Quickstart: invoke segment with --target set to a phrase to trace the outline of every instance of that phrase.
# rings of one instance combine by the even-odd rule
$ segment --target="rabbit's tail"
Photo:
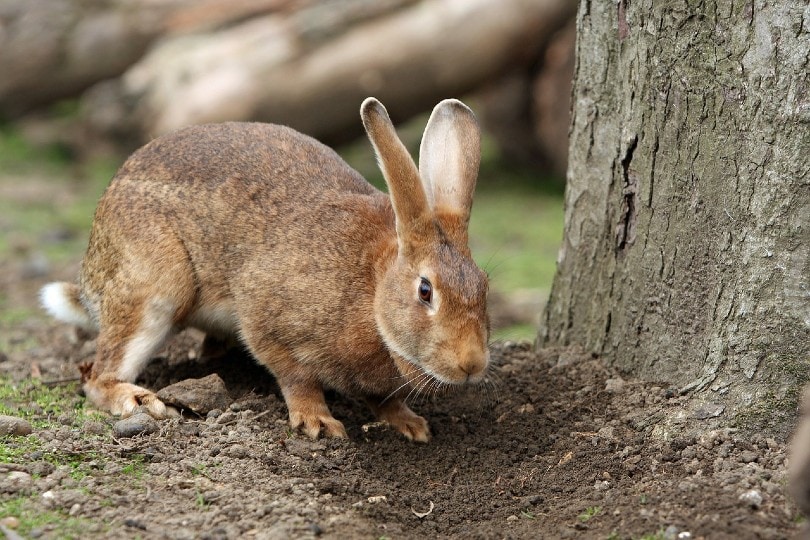
[[[56,319],[88,329],[95,329],[96,325],[80,300],[80,287],[74,283],[60,282],[55,282],[45,285],[40,292],[40,301],[45,310]]]

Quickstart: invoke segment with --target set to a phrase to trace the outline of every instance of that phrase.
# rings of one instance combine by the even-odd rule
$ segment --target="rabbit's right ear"
[[[465,235],[470,213],[480,162],[480,129],[474,114],[466,105],[455,99],[445,99],[434,108],[427,124],[420,147],[419,168],[431,209],[439,215],[453,215],[460,221]]]
[[[417,167],[407,150],[397,135],[395,129],[385,108],[377,99],[370,97],[364,100],[361,106],[361,116],[363,124],[376,153],[378,161],[388,187],[396,218],[396,229],[401,252],[407,252],[414,244],[423,242],[427,233],[425,229],[430,226],[431,214]]]

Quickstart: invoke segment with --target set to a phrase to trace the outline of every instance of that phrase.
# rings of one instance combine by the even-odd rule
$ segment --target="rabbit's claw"
[[[300,429],[304,434],[313,439],[317,439],[320,434],[326,437],[339,438],[347,438],[347,434],[343,424],[332,416],[327,409],[326,414],[314,412],[310,413],[305,413],[294,411],[290,413],[290,424],[293,429]]]
[[[392,399],[381,404],[376,405],[372,404],[372,408],[380,420],[385,422],[392,426],[405,436],[408,440],[425,443],[429,441],[431,436],[428,422],[423,417],[416,414],[401,399]]]

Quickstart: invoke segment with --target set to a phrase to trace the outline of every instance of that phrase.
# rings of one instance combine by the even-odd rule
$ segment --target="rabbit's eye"
[[[429,281],[425,278],[421,278],[421,280],[418,289],[418,293],[420,300],[424,302],[429,304],[432,299],[432,287]]]

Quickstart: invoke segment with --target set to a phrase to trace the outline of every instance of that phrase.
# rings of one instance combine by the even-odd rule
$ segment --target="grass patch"
[[[639,540],[665,540],[665,536],[663,532],[664,531],[657,531],[659,532],[646,534],[640,537]]]
[[[601,513],[602,508],[599,506],[592,506],[594,507],[589,507],[585,509],[585,511],[578,516],[578,520],[583,523],[588,521]]]
[[[129,462],[121,468],[122,474],[133,477],[138,480],[142,479],[146,471],[145,459],[142,454],[133,454]]]
[[[11,463],[18,464],[30,461],[29,456],[35,452],[39,451],[43,445],[43,441],[37,435],[32,434],[23,437],[17,436],[4,436],[0,437],[0,463]]]
[[[54,426],[59,415],[68,412],[75,415],[75,424],[82,425],[86,420],[98,418],[98,413],[84,411],[84,398],[78,395],[79,381],[50,386],[33,379],[26,379],[21,382],[16,382],[4,377],[0,380],[0,414],[22,417],[29,421],[35,428],[50,428]]]
[[[533,340],[537,334],[537,329],[534,325],[528,324],[519,324],[501,328],[494,328],[489,341],[496,342],[514,341],[529,340]]]
[[[87,464],[92,461],[98,462],[101,458],[96,452],[78,452],[74,453],[48,452],[43,452],[44,442],[34,434],[23,437],[16,437],[6,436],[0,437],[0,463],[20,464],[27,464],[34,460],[40,460],[50,463],[55,466],[66,466],[70,468],[69,476],[77,481],[92,475]]]
[[[0,170],[4,172],[0,179],[0,257],[12,254],[23,257],[34,248],[52,262],[63,262],[75,259],[85,248],[96,203],[119,163],[112,159],[96,159],[83,163],[77,163],[66,149],[57,145],[39,147],[32,145],[10,126],[0,126]]]
[[[15,517],[21,522],[15,532],[25,537],[29,537],[33,531],[47,532],[47,536],[51,538],[80,538],[86,536],[90,521],[86,519],[73,517],[64,512],[47,510],[37,510],[35,496],[28,497],[22,496],[0,502],[0,516],[6,517],[11,516]]]

